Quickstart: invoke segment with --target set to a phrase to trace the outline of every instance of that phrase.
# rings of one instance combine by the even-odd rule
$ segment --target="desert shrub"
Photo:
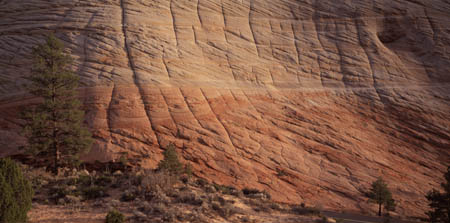
[[[88,175],[80,175],[76,181],[76,183],[81,185],[88,186],[92,185],[94,183],[92,177]]]
[[[261,191],[257,189],[251,188],[244,188],[243,190],[242,188],[242,193],[246,196],[251,198],[268,199],[270,200],[271,199],[271,195],[266,191]]]
[[[196,182],[197,185],[201,187],[206,187],[204,186],[208,185],[208,181],[202,178],[198,178]]]
[[[71,191],[65,186],[55,186],[51,188],[50,188],[49,192],[51,195],[53,199],[58,200],[58,199],[66,197],[67,195],[71,195]]]
[[[221,185],[216,184],[212,185],[214,186],[216,190],[224,194],[233,195],[237,191],[236,188],[235,188],[231,186]]]
[[[279,206],[274,206],[277,204],[275,203],[274,203],[266,201],[252,199],[249,199],[245,200],[245,203],[252,207],[253,210],[257,212],[262,212],[269,213],[273,210],[276,210],[280,208]]]
[[[137,194],[129,191],[127,191],[123,193],[121,197],[121,201],[127,202],[135,200],[137,198]]]
[[[242,190],[243,194],[247,196],[250,195],[262,193],[262,192],[257,189],[251,188],[245,188],[243,189]]]
[[[203,204],[203,200],[197,196],[196,195],[196,194],[188,192],[184,192],[186,193],[181,193],[176,199],[177,202],[180,203],[184,203],[199,206]]]
[[[237,208],[231,204],[227,203],[226,203],[222,205],[216,202],[213,202],[211,206],[213,210],[215,210],[219,215],[225,219],[227,219],[233,215],[237,213],[242,212]]]
[[[146,193],[148,192],[152,192],[160,190],[167,194],[171,192],[177,180],[177,178],[168,172],[166,171],[161,171],[155,172],[151,171],[147,171],[143,176],[142,181],[141,187],[142,187],[144,192]]]
[[[105,188],[100,186],[90,186],[82,189],[83,197],[88,200],[93,199],[101,198],[107,196],[107,193],[105,192]]]
[[[292,207],[291,211],[296,214],[301,215],[312,215],[319,216],[321,213],[320,209],[315,207],[309,207],[303,206],[299,205],[301,206],[296,206]]]
[[[111,210],[113,211],[109,211],[106,217],[105,222],[106,223],[123,223],[125,220],[125,216],[120,212],[116,210]]]
[[[22,171],[18,165],[13,161],[8,158],[6,159],[0,159],[0,222],[16,223],[17,222],[26,222],[27,218],[27,212],[31,209],[32,199],[34,193],[31,184],[23,175]]]
[[[286,171],[282,169],[278,169],[277,167],[277,175],[278,177],[287,176],[288,175]]]
[[[101,176],[97,178],[96,178],[94,183],[97,185],[102,186],[106,186],[110,185],[113,181],[113,178],[110,176],[103,175]]]

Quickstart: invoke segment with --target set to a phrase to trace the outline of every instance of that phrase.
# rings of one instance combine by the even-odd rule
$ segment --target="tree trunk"
[[[59,173],[59,170],[58,172],[59,166],[59,152],[57,142],[57,131],[56,112],[54,108],[53,109],[52,113],[53,129],[53,142],[54,160],[54,166],[53,173],[56,177]],[[56,95],[55,83],[53,83],[52,92],[52,101],[54,105],[56,98],[55,94]],[[52,66],[53,68],[53,63]]]
[[[59,173],[59,170],[58,172],[59,166],[59,152],[56,142],[53,142],[54,158],[54,166],[53,173],[56,177]],[[56,131],[54,131],[53,136],[55,140],[56,138]]]
[[[382,206],[380,202],[379,207],[378,216],[381,216],[381,206]]]

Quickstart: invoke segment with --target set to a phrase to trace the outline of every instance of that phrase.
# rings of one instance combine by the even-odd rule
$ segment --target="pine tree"
[[[382,206],[384,206],[387,211],[390,211],[395,210],[395,201],[392,197],[392,193],[389,190],[385,181],[380,177],[377,180],[373,182],[370,190],[368,194],[369,200],[377,204],[378,204],[379,208],[378,209],[378,216],[381,216]]]
[[[444,175],[446,182],[441,184],[441,185],[444,190],[442,193],[434,189],[428,193],[426,197],[429,202],[429,206],[433,210],[426,213],[428,216],[431,223],[450,223],[450,166],[449,166],[445,175]]]
[[[89,150],[92,143],[91,133],[83,126],[84,112],[80,109],[81,103],[77,98],[77,90],[79,79],[70,69],[72,61],[71,56],[64,53],[64,45],[53,35],[49,35],[45,44],[39,45],[33,49],[33,65],[30,76],[25,78],[30,81],[28,89],[31,94],[42,99],[41,103],[28,109],[22,114],[26,122],[24,126],[24,134],[28,141],[26,150],[34,155],[38,158],[42,158],[50,162],[52,167],[52,171],[56,176],[58,173],[58,168],[63,165],[72,165],[77,162],[80,154]]]
[[[170,143],[164,152],[163,151],[164,158],[158,165],[158,169],[160,170],[164,170],[168,171],[173,174],[177,175],[182,173],[183,169],[183,164],[179,161],[177,153],[175,149],[175,147],[171,142],[171,145]]]

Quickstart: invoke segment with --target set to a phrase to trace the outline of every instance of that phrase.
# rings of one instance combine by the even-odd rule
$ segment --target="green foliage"
[[[132,192],[127,191],[123,193],[121,197],[121,201],[125,202],[129,202],[135,200],[137,198],[137,194]]]
[[[282,169],[278,169],[278,167],[276,171],[277,171],[277,175],[278,177],[287,176],[288,175],[286,171]]]
[[[119,162],[124,166],[126,166],[128,163],[128,154],[127,152],[123,152],[123,154],[122,152],[119,158]]]
[[[369,197],[370,201],[375,203],[379,205],[379,208],[378,215],[381,216],[381,207],[384,206],[386,211],[391,211],[395,210],[395,201],[392,197],[392,194],[388,188],[386,182],[380,177],[375,181],[373,182],[370,190],[367,195]]]
[[[214,187],[217,191],[222,193],[223,194],[233,195],[236,190],[237,192],[236,188],[235,188],[232,186],[223,185],[213,184]]]
[[[31,184],[24,176],[21,169],[15,162],[10,159],[0,159],[0,223],[8,223],[25,222],[27,219],[27,212],[31,209],[32,199],[34,193]]]
[[[242,191],[244,195],[250,195],[262,193],[262,192],[257,189],[253,188],[245,188],[243,189],[242,190]]]
[[[72,60],[71,56],[64,54],[64,45],[55,37],[51,34],[47,39],[45,44],[39,45],[33,49],[33,67],[31,71],[31,75],[25,78],[31,83],[27,86],[29,92],[33,95],[42,99],[41,103],[24,110],[22,117],[26,122],[24,126],[24,136],[28,139],[28,144],[25,148],[27,152],[32,153],[35,157],[47,160],[52,164],[54,173],[57,174],[59,165],[69,165],[73,166],[79,163],[78,160],[80,152],[86,152],[90,147],[93,141],[90,133],[87,128],[83,127],[84,113],[81,109],[81,103],[77,98],[77,90],[79,79],[70,69]]]
[[[444,176],[446,182],[441,184],[441,185],[444,190],[442,193],[434,189],[428,193],[426,197],[429,202],[429,206],[433,210],[426,213],[428,216],[431,223],[450,223],[450,166],[449,166]]]
[[[82,189],[83,197],[88,200],[93,199],[94,199],[105,197],[109,195],[105,192],[105,188],[100,186],[90,186]]]
[[[321,211],[320,208],[314,207],[307,207],[304,205],[300,205],[292,207],[291,211],[296,214],[301,215],[310,215],[319,216],[321,215]]]
[[[104,175],[102,175],[95,179],[95,184],[101,186],[106,186],[110,185],[113,181],[113,177]]]
[[[181,162],[179,161],[177,153],[173,144],[169,144],[169,145],[163,153],[164,157],[164,158],[158,165],[158,169],[161,170],[165,170],[171,173],[172,174],[178,175],[182,173],[183,171],[183,166]]]
[[[111,212],[110,210],[106,217],[105,222],[106,223],[123,223],[125,220],[125,216],[120,212],[116,210],[112,210]]]

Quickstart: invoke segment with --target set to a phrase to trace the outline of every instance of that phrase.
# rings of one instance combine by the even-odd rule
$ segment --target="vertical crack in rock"
[[[226,128],[223,123],[219,118],[217,114],[215,113],[211,104],[207,98],[205,94],[203,89],[201,87],[200,90],[203,97],[208,105],[212,114],[213,114],[215,118],[221,126],[225,132],[226,136],[234,150],[236,156],[238,153],[236,147],[233,142],[230,136],[229,132]]]
[[[232,74],[234,82],[235,80],[236,82],[236,75],[234,69],[231,65],[229,57],[229,53],[228,52],[224,52],[226,53],[227,62]]]
[[[320,44],[322,50],[324,51],[326,49],[324,49],[322,41],[320,37],[319,28],[319,23],[318,19],[320,19],[320,16],[317,7],[319,6],[317,5],[319,0],[316,0],[313,6],[314,10],[314,13],[312,19],[314,24],[316,35],[317,33],[317,39]],[[322,56],[320,51],[317,56],[317,61],[319,68],[319,73],[322,87],[326,87],[324,85],[324,77],[323,79],[321,64],[320,59]]]
[[[113,139],[113,131],[111,127],[112,125],[112,120],[111,116],[112,110],[113,98],[116,93],[116,88],[114,83],[113,86],[111,93],[111,96],[106,113],[107,123],[107,127],[110,133],[110,139],[111,143]]]
[[[167,107],[167,111],[169,115],[171,120],[175,126],[176,127],[176,131],[178,131],[179,128],[177,122],[175,120],[169,107],[168,101],[161,88],[159,88],[159,91],[163,100]],[[174,137],[177,135],[173,135]]]
[[[380,93],[378,88],[378,84],[375,77],[373,66],[372,62],[373,58],[371,58],[370,54],[368,51],[367,47],[367,43],[364,43],[364,41],[361,36],[362,29],[362,25],[359,18],[355,18],[354,21],[357,31],[358,40],[360,45],[363,49],[367,58],[369,64],[370,70],[370,74],[368,74],[372,77],[373,85],[373,86],[378,97],[380,101],[381,102],[386,105]]]
[[[221,2],[221,12],[223,17],[224,29],[223,31],[226,44],[227,44],[227,50],[223,53],[225,53],[227,59],[228,67],[230,68],[233,78],[234,81],[236,81],[236,75],[233,66],[231,66],[231,63],[230,63],[228,45],[231,43],[228,41],[226,29],[227,25],[226,17],[225,16],[224,5],[223,0]]]
[[[274,81],[272,70],[269,66],[269,71],[273,86],[277,86],[276,85]],[[273,48],[272,50],[272,57],[273,55]],[[270,44],[271,49],[272,47],[272,45]]]
[[[160,138],[157,135],[154,127],[151,121],[150,117],[149,110],[146,105],[143,96],[143,90],[138,80],[137,74],[134,63],[131,56],[129,46],[128,44],[127,31],[125,24],[127,22],[126,19],[126,13],[124,5],[124,0],[120,0],[120,5],[122,12],[122,17],[121,21],[122,27],[122,32],[124,39],[124,47],[127,55],[128,61],[128,65],[132,71],[133,73],[133,78],[134,84],[138,89],[138,91],[140,95],[140,100],[144,108],[149,124],[156,139],[159,147],[161,148]]]
[[[344,72],[346,71],[343,58],[343,51],[341,48],[341,44],[338,44],[338,38],[340,37],[339,34],[338,25],[337,21],[334,21],[334,32],[335,30],[334,37],[335,35],[334,42],[335,46],[338,52],[339,60],[339,68],[340,66],[339,72],[343,75],[342,80],[342,82],[345,88],[348,89],[352,89],[351,86],[347,86],[347,78],[349,74],[348,72]],[[344,22],[345,22],[345,20],[341,20]]]
[[[297,60],[296,62],[299,66],[300,62],[300,53],[298,43],[294,26],[294,22],[297,22],[298,21],[297,18],[293,21],[292,20],[291,27],[293,35],[293,44],[295,47],[295,51]]]
[[[439,29],[437,28],[435,23],[434,23],[429,15],[428,10],[425,6],[424,8],[424,12],[427,19],[429,23],[433,33],[433,39],[436,44],[438,38],[437,33]]]
[[[194,37],[194,43],[198,45],[197,35],[195,29],[194,25],[192,25],[192,29]]]
[[[170,70],[169,70],[167,62],[165,57],[166,53],[165,48],[163,45],[162,60],[163,64],[165,69],[167,73],[168,78],[170,79],[171,77]]]
[[[226,32],[227,32],[227,24],[225,16],[224,7],[224,5],[223,0],[221,0],[221,12],[223,20],[223,28],[224,26],[223,30],[225,41],[228,45],[230,42],[228,40]]]
[[[249,16],[248,14],[249,27],[253,38],[253,42],[254,42],[257,54],[260,59],[261,55],[260,57],[260,51],[258,46],[257,41],[255,37],[255,33],[252,24],[252,16],[254,8],[253,4],[254,0],[250,0],[249,3]]]
[[[194,118],[198,125],[200,127],[204,129],[205,129],[204,127],[201,123],[198,118],[195,114],[192,109],[192,105],[189,104],[191,103],[188,103],[186,94],[185,94],[181,88],[178,88],[178,89],[180,93],[183,98],[183,100],[186,106]]]
[[[197,12],[197,16],[199,20],[201,26],[203,26],[203,24],[202,20],[200,16],[200,0],[197,0],[197,4],[196,8]]]
[[[87,75],[83,75],[86,66],[87,60],[87,44],[88,36],[89,32],[88,32],[91,25],[95,16],[96,16],[97,12],[94,12],[91,16],[84,28],[83,48],[83,61],[79,68],[77,72],[80,76],[82,75],[87,77],[90,77]]]
[[[175,38],[177,49],[178,51],[178,45],[179,47],[177,32],[176,30],[175,17],[173,10],[173,0],[170,0],[169,4],[169,8],[172,20],[172,25]]]
[[[294,25],[297,25],[295,24],[300,23],[300,21],[296,14],[293,7],[292,9],[291,7],[290,11],[292,15],[294,18],[295,19],[291,20],[291,26],[293,37],[293,41],[295,48],[296,55],[297,57],[297,61],[296,61],[299,66],[300,64],[300,53],[298,44],[299,40],[298,39],[300,38],[297,38]],[[297,78],[298,80],[298,75]]]

